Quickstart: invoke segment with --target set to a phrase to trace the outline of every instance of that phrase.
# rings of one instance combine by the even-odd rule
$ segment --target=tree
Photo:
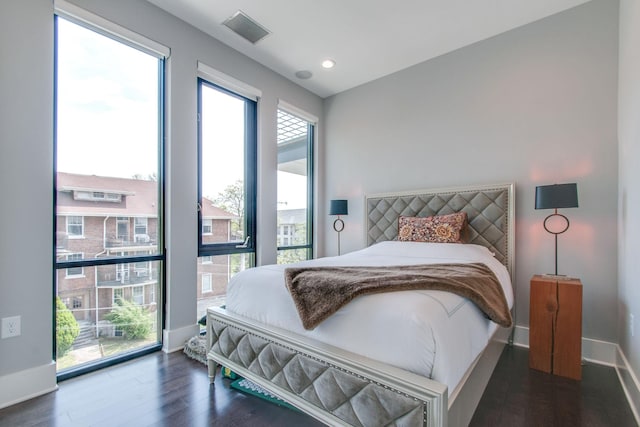
[[[145,180],[150,181],[157,182],[157,173],[155,172],[152,173],[147,175],[146,177],[141,174],[139,174],[137,173],[132,176],[132,179],[139,180]]]
[[[218,207],[236,216],[236,219],[231,221],[231,229],[232,239],[243,240],[244,238],[244,231],[243,227],[244,221],[244,184],[242,180],[237,180],[236,182],[226,187],[223,192],[219,193],[217,197],[213,200],[213,204]]]
[[[71,312],[61,300],[59,297],[56,297],[56,348],[57,356],[60,357],[67,353],[72,346],[74,341],[78,337],[80,330],[79,326],[75,318]]]
[[[152,330],[152,321],[148,312],[141,306],[127,300],[118,299],[114,308],[111,312],[105,315],[105,319],[113,323],[118,329],[122,331],[126,339],[135,339],[146,338]]]

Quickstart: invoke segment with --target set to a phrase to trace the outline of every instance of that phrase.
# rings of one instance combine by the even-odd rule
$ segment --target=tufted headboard
[[[514,241],[514,183],[507,184],[476,186],[415,191],[409,192],[365,195],[366,233],[367,246],[378,242],[392,240],[398,236],[398,216],[417,216],[422,217],[445,214],[463,211],[467,213],[469,224],[469,243],[485,246],[494,253],[496,258],[506,266],[513,279]]]

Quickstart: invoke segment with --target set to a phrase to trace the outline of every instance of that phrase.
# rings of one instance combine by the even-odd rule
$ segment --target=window
[[[148,218],[145,218],[137,217],[135,218],[134,219],[134,235],[137,236],[148,236],[147,230],[148,226]]]
[[[257,138],[257,104],[256,100],[218,86],[203,78],[198,78],[198,196],[199,200],[198,219],[199,238],[197,271],[198,277],[202,277],[198,294],[198,318],[204,315],[206,307],[224,304],[227,282],[233,274],[255,265]]]
[[[76,314],[92,324],[98,335],[94,348],[81,354],[72,346],[67,348],[56,338],[54,352],[59,380],[161,347],[162,309],[152,309],[144,304],[145,299],[162,295],[164,262],[163,221],[163,85],[165,52],[155,43],[127,30],[65,2],[55,2],[55,129],[54,140],[55,166],[54,197],[56,250],[54,287],[56,294],[65,297],[73,293],[82,305]],[[135,317],[149,334],[132,339],[127,335],[127,345],[108,349],[110,338],[127,333],[127,329],[138,325],[124,325],[109,314],[121,309],[118,300],[140,303],[140,314]],[[96,31],[90,22],[100,22],[100,28]]]
[[[76,267],[66,268],[66,277],[69,278],[80,277],[84,277],[84,270],[82,266],[78,266]],[[83,259],[83,253],[75,253],[66,255],[66,261],[70,262],[71,261],[77,261]]]
[[[84,233],[84,221],[82,216],[67,216],[66,219],[66,227],[68,236],[72,238],[76,237],[83,237]]]
[[[202,235],[212,235],[213,220],[211,219],[202,219]]]
[[[120,301],[124,300],[124,289],[122,288],[113,288],[113,294],[112,305],[115,306],[119,303],[117,302]]]
[[[283,109],[279,109],[277,115],[278,172],[277,207],[278,234],[277,232],[278,264],[287,263],[310,259],[313,255],[313,230],[313,143],[314,127],[312,123]]]
[[[200,202],[199,219],[201,233],[199,240],[199,256],[232,253],[251,253],[255,251],[255,225],[257,150],[257,141],[256,102],[215,85],[203,79],[199,79],[199,163],[199,198]]]
[[[295,228],[295,224],[280,224],[278,228],[278,246],[280,247],[285,246],[289,246],[293,245],[293,237]]]
[[[239,253],[237,254],[199,257],[197,261],[197,318],[205,316],[207,307],[220,306],[225,304],[227,284],[232,277],[239,272],[254,266],[254,258],[246,253]],[[203,279],[200,277],[210,275],[211,291],[205,291],[203,286],[208,284],[202,282],[210,279]]]
[[[132,299],[135,304],[140,305],[144,305],[144,287],[142,286],[136,286],[132,288]]]
[[[117,230],[116,237],[117,239],[125,241],[129,240],[129,217],[116,217],[116,226]]]
[[[213,290],[212,283],[212,274],[210,273],[203,273],[202,276],[202,285],[201,290],[202,288],[202,293],[207,293],[212,291]]]
[[[129,264],[116,264],[116,281],[118,281],[122,283],[122,284],[129,283],[130,279],[130,275]]]
[[[144,262],[139,262],[134,264],[134,271],[136,278],[145,278],[150,276],[151,264],[150,262],[146,261]]]
[[[102,201],[117,202],[121,202],[122,198],[121,194],[108,193],[100,192],[78,191],[74,191],[73,196],[75,200]]]

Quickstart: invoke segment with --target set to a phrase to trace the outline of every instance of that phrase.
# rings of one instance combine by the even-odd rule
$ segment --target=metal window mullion
[[[277,247],[277,250],[280,251],[286,250],[305,249],[310,249],[312,248],[312,244],[306,244],[304,245],[285,246],[281,246]]]
[[[57,269],[62,269],[78,267],[86,267],[108,265],[122,264],[139,262],[156,261],[164,261],[164,254],[156,254],[158,255],[153,255],[134,257],[108,258],[100,259],[87,259],[75,261],[60,261],[56,262],[55,267]]]
[[[311,251],[313,247],[314,213],[314,155],[313,157],[314,149],[314,133],[315,127],[313,123],[308,123],[307,134],[307,214],[307,244]]]

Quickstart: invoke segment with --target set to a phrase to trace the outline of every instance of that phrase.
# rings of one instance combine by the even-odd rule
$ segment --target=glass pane
[[[83,27],[57,17],[57,37],[56,207],[56,343],[58,371],[91,364],[95,361],[157,344],[161,341],[159,300],[161,295],[162,261],[123,262],[122,257],[162,256],[160,209],[159,162],[160,142],[160,60],[154,57]],[[85,261],[83,266],[67,267],[66,261]],[[93,261],[103,263],[106,259],[116,263],[96,266]]]
[[[159,188],[158,184],[159,74],[159,59],[65,20],[58,18],[57,85],[57,191],[56,221],[58,260],[63,261],[65,253],[83,251],[85,259],[115,257],[128,253],[160,254],[161,250],[158,235]],[[146,221],[147,227],[139,226]]]
[[[157,299],[161,263],[157,262],[148,262],[143,269],[140,263],[85,267],[84,272],[87,284],[77,284],[77,279],[65,278],[65,269],[57,270],[56,332],[57,371],[90,363],[100,359],[143,348],[159,342],[160,311]]]
[[[277,254],[277,264],[286,264],[293,263],[306,260],[311,258],[311,250],[307,248],[300,248],[296,249],[279,250]]]
[[[309,197],[308,190],[309,184],[308,180],[309,164],[308,154],[309,150],[309,123],[282,110],[278,110],[278,171],[277,180],[278,184],[277,247],[306,245],[311,243],[308,231],[308,215]],[[307,259],[308,250],[297,252],[296,258],[303,255]],[[278,262],[286,258],[279,255]]]
[[[245,101],[206,85],[202,83],[201,130],[201,172],[202,198],[201,202],[202,228],[202,244],[241,242],[245,240],[245,205],[244,201],[245,191],[244,179],[245,173]]]
[[[208,307],[224,305],[226,297],[226,288],[229,280],[238,272],[251,267],[255,265],[253,253],[243,253],[239,254],[199,257],[197,264],[197,278],[198,282],[197,287],[198,292],[197,297],[197,319],[202,318],[206,313]],[[204,290],[208,288],[212,289],[209,292]]]

